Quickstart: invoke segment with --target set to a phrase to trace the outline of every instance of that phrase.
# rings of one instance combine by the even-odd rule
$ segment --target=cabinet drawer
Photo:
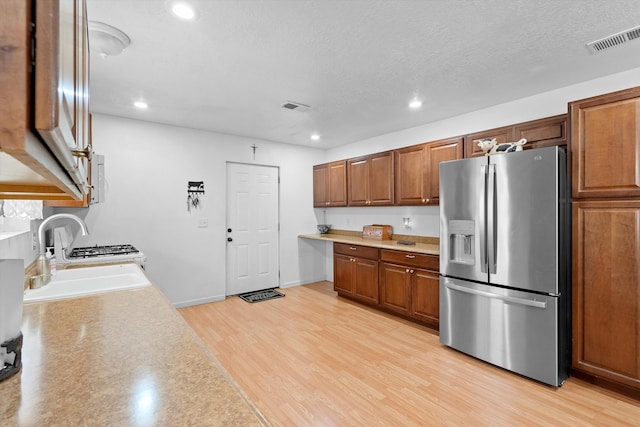
[[[379,256],[379,249],[376,248],[357,245],[353,245],[341,243],[334,243],[334,253],[355,256],[362,258],[372,259],[377,260]]]
[[[398,264],[418,267],[430,270],[437,271],[439,270],[439,257],[435,256],[402,251],[390,250],[381,250],[380,256],[382,261]]]

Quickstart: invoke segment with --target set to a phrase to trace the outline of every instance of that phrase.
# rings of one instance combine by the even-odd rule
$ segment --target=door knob
[[[232,242],[234,240],[230,237],[228,237],[227,240],[228,242]]]

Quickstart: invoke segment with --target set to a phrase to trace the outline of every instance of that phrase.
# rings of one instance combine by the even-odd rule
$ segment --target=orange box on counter
[[[363,239],[382,240],[390,240],[393,233],[392,226],[388,225],[372,224],[374,225],[367,225],[363,227],[362,237]]]

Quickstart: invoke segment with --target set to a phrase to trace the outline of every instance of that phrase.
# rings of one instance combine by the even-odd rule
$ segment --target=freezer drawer
[[[553,386],[559,386],[566,379],[568,366],[560,359],[560,354],[565,352],[560,347],[558,316],[559,297],[541,295],[495,287],[444,277],[440,277],[440,339],[441,343],[488,362]]]

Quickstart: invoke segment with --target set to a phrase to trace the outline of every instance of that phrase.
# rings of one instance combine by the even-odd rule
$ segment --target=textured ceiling
[[[131,37],[131,45],[122,54],[104,59],[92,52],[90,111],[107,114],[300,145],[328,148],[415,126],[640,66],[640,39],[593,55],[584,44],[640,24],[640,3],[636,0],[448,0],[190,0],[198,15],[194,22],[181,21],[171,14],[169,0],[87,0],[89,19],[115,26]],[[309,112],[288,111],[279,106],[286,101],[295,101],[312,106]],[[413,96],[425,101],[422,108],[412,112],[406,105]],[[131,103],[141,97],[149,103],[149,109],[140,112]],[[308,138],[313,131],[322,135],[317,143]]]

